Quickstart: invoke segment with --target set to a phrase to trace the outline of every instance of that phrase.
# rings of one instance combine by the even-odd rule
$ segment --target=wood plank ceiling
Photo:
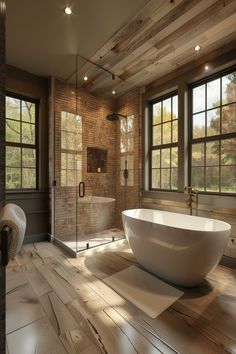
[[[134,87],[141,87],[153,81],[166,75],[182,66],[207,54],[223,46],[231,46],[236,41],[236,0],[152,0],[128,23],[124,26],[101,48],[89,59],[93,62],[116,74],[113,81],[110,74],[89,63],[85,64],[78,72],[78,77],[88,76],[87,89],[94,93],[110,96],[113,88],[119,95]],[[202,48],[197,53],[194,48],[198,44]],[[69,79],[74,79],[75,73]]]

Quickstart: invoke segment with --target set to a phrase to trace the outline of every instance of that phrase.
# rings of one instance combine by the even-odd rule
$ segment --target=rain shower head
[[[115,113],[113,112],[112,114],[108,114],[106,117],[106,119],[110,121],[114,121],[118,120],[120,116],[126,118],[128,117],[126,116],[121,114]]]

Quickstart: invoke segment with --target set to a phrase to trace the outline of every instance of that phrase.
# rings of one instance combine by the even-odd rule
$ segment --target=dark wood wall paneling
[[[4,193],[5,193],[4,187],[5,179],[4,171],[5,159],[5,150],[4,146],[5,126],[4,122],[5,114],[5,7],[6,5],[4,0],[0,0],[0,209],[4,202],[5,197]],[[0,266],[0,353],[5,354],[5,267]]]
[[[25,237],[24,243],[33,242],[37,240],[42,240],[47,238],[49,233],[48,190],[48,80],[34,75],[19,69],[7,65],[6,70],[6,90],[12,92],[40,100],[39,119],[39,190],[32,192],[6,192],[6,202],[11,202],[17,204],[25,211],[27,220],[26,236]]]

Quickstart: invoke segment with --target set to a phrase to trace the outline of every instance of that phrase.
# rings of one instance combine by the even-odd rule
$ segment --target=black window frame
[[[149,158],[149,164],[148,162],[149,168],[148,167],[149,173],[149,190],[152,191],[168,192],[172,192],[176,193],[179,189],[178,184],[178,172],[177,175],[177,188],[172,190],[171,185],[171,148],[177,147],[178,149],[178,161],[177,172],[179,168],[179,103],[178,106],[178,110],[177,125],[178,129],[177,136],[177,142],[157,145],[153,145],[153,111],[152,106],[157,103],[173,97],[177,95],[177,103],[179,99],[178,92],[178,90],[175,90],[168,93],[148,102],[148,112],[149,122],[148,126],[149,130],[149,154],[148,152]],[[170,148],[170,187],[169,189],[159,188],[153,188],[152,185],[152,151],[157,150],[162,150],[166,148]],[[172,139],[172,128],[171,130],[171,141]],[[161,174],[160,176],[160,187],[161,185]],[[163,126],[163,122],[161,122],[160,125]],[[160,173],[162,169],[160,167]],[[161,131],[161,135],[162,137],[162,133]],[[170,123],[172,120],[171,118]],[[172,111],[172,106],[171,109]]]
[[[13,147],[17,147],[21,148],[21,164],[20,168],[21,172],[21,188],[6,188],[6,178],[5,181],[5,189],[6,193],[10,193],[33,192],[37,192],[39,189],[39,118],[40,104],[40,100],[38,99],[27,96],[13,92],[9,91],[6,91],[5,96],[5,101],[7,96],[8,97],[9,97],[17,99],[23,101],[31,102],[35,104],[35,144],[29,144],[18,142],[10,142],[6,141],[6,134],[5,132],[4,143],[5,149],[9,146]],[[28,148],[35,149],[35,153],[36,163],[35,167],[36,179],[36,183],[35,188],[22,188],[22,149],[24,148]],[[6,160],[5,162],[5,171],[7,167],[6,164]],[[5,122],[7,118],[5,112]],[[32,124],[34,123],[30,123],[28,124]],[[22,122],[21,119],[20,122]]]
[[[206,143],[209,142],[219,141],[220,142],[227,139],[236,138],[236,132],[228,133],[222,133],[222,130],[219,135],[207,136],[205,133],[205,137],[193,138],[193,89],[204,84],[206,85],[210,82],[223,77],[228,74],[232,73],[236,71],[236,66],[231,67],[231,68],[215,73],[197,81],[189,85],[188,90],[189,112],[188,152],[188,177],[189,185],[192,185],[192,145],[199,143],[204,143],[204,167],[204,191],[199,190],[199,193],[204,195],[227,196],[231,196],[235,197],[236,193],[228,193],[220,191],[221,187],[221,173],[220,169],[222,165],[219,163],[219,192],[207,191],[206,190]],[[231,104],[236,104],[236,101],[230,102],[232,103],[222,104],[222,79],[220,82],[220,98],[221,104],[215,108],[219,108],[221,109],[220,118],[220,129],[222,129],[222,108]],[[208,109],[206,105],[204,110],[198,112],[199,113],[205,113],[210,110],[214,108]],[[207,93],[205,89],[205,102],[207,102]],[[220,144],[219,146],[220,154],[219,160],[220,162],[221,153]],[[207,129],[206,122],[206,117],[205,120],[205,130]]]

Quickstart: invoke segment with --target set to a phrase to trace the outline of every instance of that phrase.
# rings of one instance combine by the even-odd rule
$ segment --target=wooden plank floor
[[[15,260],[8,265],[7,272],[7,353],[12,354],[78,353],[87,354],[105,353],[112,354],[138,354],[166,353],[199,354],[236,353],[236,271],[219,265],[201,286],[193,289],[184,289],[185,295],[155,319],[150,318],[107,286],[102,279],[137,263],[126,241],[122,240],[99,248],[82,252],[77,259],[70,258],[59,248],[53,244],[44,242],[25,246]]]

